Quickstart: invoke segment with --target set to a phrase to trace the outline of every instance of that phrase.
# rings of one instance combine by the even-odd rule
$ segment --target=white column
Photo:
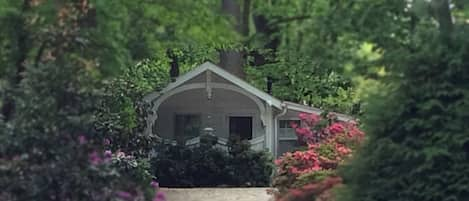
[[[268,150],[272,153],[275,154],[273,153],[274,149],[274,145],[273,140],[274,136],[273,121],[273,115],[272,106],[268,104],[266,104],[266,108],[264,116],[265,122],[265,145]]]

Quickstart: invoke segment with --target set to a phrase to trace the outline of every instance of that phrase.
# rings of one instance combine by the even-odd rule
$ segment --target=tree
[[[122,134],[97,129],[97,114],[103,114],[103,104],[119,114],[129,114],[119,131],[129,133],[134,127],[133,104],[132,99],[140,96],[144,90],[157,89],[166,77],[159,74],[144,74],[150,72],[167,73],[167,69],[159,69],[169,59],[164,56],[159,60],[160,64],[137,71],[132,64],[138,59],[162,52],[169,48],[177,48],[182,52],[194,49],[199,50],[230,37],[230,30],[221,28],[230,24],[223,18],[212,17],[204,19],[208,16],[218,16],[218,12],[210,7],[210,2],[195,4],[179,1],[169,4],[156,4],[163,1],[93,1],[83,0],[45,1],[37,0],[7,1],[1,0],[0,5],[0,26],[0,57],[1,67],[0,81],[2,113],[0,117],[0,180],[0,200],[128,200],[151,200],[155,191],[150,185],[152,178],[148,171],[148,164],[139,156],[148,156],[147,149],[136,150],[118,140],[109,142],[108,136]],[[213,30],[206,32],[199,26],[191,26],[192,20],[204,20],[203,26],[213,26]],[[126,87],[135,83],[139,90],[133,93],[121,88],[110,90],[106,86]],[[210,47],[191,56],[205,58],[213,54]],[[147,25],[153,25],[156,32],[145,26],[133,26],[140,13],[145,16],[137,22]],[[109,97],[120,97],[111,104],[105,104]],[[219,37],[209,38],[219,34],[216,30],[227,33]],[[144,49],[138,46],[138,41],[144,41]],[[117,95],[123,92],[127,92],[125,98]],[[181,8],[188,8],[187,12],[180,13]],[[180,59],[185,63],[193,57]],[[183,65],[186,70],[193,66]],[[120,83],[114,79],[125,79]],[[131,80],[139,78],[148,78],[140,80]]]
[[[365,129],[370,138],[349,167],[344,168],[346,188],[340,200],[374,201],[383,200],[395,201],[412,200],[467,200],[469,196],[467,175],[469,168],[468,158],[469,154],[469,129],[467,123],[469,109],[467,105],[469,86],[467,82],[469,78],[468,63],[468,27],[465,22],[468,18],[467,5],[461,1],[435,0],[431,1],[414,1],[410,3],[402,1],[398,7],[384,7],[384,2],[367,2],[365,6],[382,13],[393,14],[394,20],[380,26],[368,26],[369,32],[377,35],[371,38],[385,53],[382,61],[389,71],[384,81],[386,88],[382,88],[380,92],[369,98],[369,103],[365,111]],[[392,32],[382,31],[392,28]]]
[[[114,1],[110,2],[101,0],[87,1],[71,1],[60,2],[31,0],[15,1],[0,1],[0,25],[5,28],[0,31],[1,38],[0,43],[2,49],[0,56],[3,65],[1,69],[2,74],[0,88],[2,92],[2,113],[6,121],[14,114],[14,102],[11,98],[22,79],[22,75],[27,65],[37,65],[45,60],[55,58],[57,53],[50,50],[57,45],[51,43],[74,43],[78,44],[75,49],[63,49],[88,68],[97,68],[105,74],[110,75],[118,74],[124,69],[142,59],[164,54],[169,48],[184,51],[192,49],[204,49],[209,53],[226,43],[230,43],[236,39],[236,34],[232,29],[228,20],[221,15],[219,8],[220,4],[213,1],[190,2],[179,0],[168,3],[162,0]],[[66,22],[65,18],[77,18]],[[65,6],[71,3],[76,7]]]
[[[359,45],[351,37],[344,33],[345,25],[340,20],[335,21],[336,15],[342,9],[346,10],[347,3],[321,0],[322,1],[273,1],[268,3],[261,1],[254,1],[253,21],[257,31],[250,42],[253,51],[250,59],[252,68],[248,68],[248,74],[254,84],[262,88],[268,84],[272,83],[272,91],[275,96],[283,99],[298,102],[304,102],[315,107],[347,113],[358,113],[354,106],[358,103],[354,94],[354,86],[350,78],[346,76],[344,68],[348,63],[356,63],[356,53],[359,49]]]

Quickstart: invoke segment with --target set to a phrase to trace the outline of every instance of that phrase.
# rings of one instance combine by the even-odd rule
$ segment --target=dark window
[[[229,127],[230,137],[238,137],[242,140],[251,140],[252,138],[252,117],[229,117]]]
[[[292,124],[297,124],[295,125],[300,126],[300,120],[279,120],[279,126],[278,133],[281,139],[282,138],[296,138],[295,129],[292,128]]]
[[[201,129],[201,119],[200,115],[194,114],[177,114],[175,117],[175,137],[177,140],[181,140],[183,141],[199,136]]]

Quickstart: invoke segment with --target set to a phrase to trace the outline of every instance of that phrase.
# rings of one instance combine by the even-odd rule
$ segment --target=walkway
[[[179,188],[162,188],[161,190],[166,193],[167,201],[271,201],[271,196],[266,193],[267,188],[185,188],[187,189]]]

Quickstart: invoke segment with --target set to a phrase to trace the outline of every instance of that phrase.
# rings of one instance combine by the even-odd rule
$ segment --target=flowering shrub
[[[310,200],[315,200],[310,196],[318,195],[326,191],[335,185],[339,184],[341,180],[334,171],[340,163],[352,155],[352,150],[364,139],[364,133],[357,128],[357,123],[353,121],[347,122],[338,121],[337,117],[333,114],[329,114],[324,118],[315,114],[300,113],[299,117],[302,121],[301,125],[291,125],[295,130],[299,141],[308,148],[303,151],[297,151],[290,153],[286,153],[274,162],[277,167],[277,171],[274,177],[273,186],[279,190],[276,194],[277,198],[284,200],[301,200],[300,197],[307,198]]]
[[[84,135],[80,135],[74,139],[69,135],[63,135],[59,141],[64,144],[49,148],[49,152],[39,152],[37,148],[30,153],[15,154],[16,150],[6,150],[0,159],[1,174],[0,179],[0,185],[3,189],[0,193],[0,200],[10,201],[19,200],[84,200],[99,201],[103,200],[148,201],[163,201],[164,197],[148,172],[148,167],[142,162],[121,152],[114,153],[109,150],[103,150],[99,144]],[[62,152],[56,152],[60,146]],[[51,137],[48,141],[56,141]]]

